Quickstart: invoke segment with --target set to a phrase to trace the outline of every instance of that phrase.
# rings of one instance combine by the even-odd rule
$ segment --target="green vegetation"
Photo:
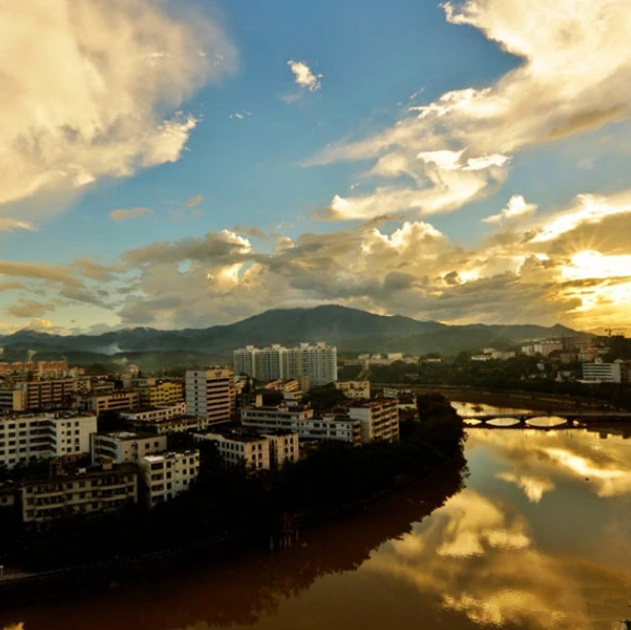
[[[496,392],[520,391],[534,394],[547,394],[586,401],[600,401],[605,404],[620,407],[631,408],[631,383],[610,383],[588,384],[572,381],[559,382],[553,377],[558,370],[569,370],[580,375],[580,364],[568,365],[559,364],[553,356],[547,359],[534,357],[520,356],[505,360],[494,360],[483,362],[471,360],[471,354],[463,351],[453,359],[426,363],[422,361],[417,364],[408,364],[401,362],[395,362],[389,366],[372,366],[368,378],[372,383],[395,384],[408,384],[412,386],[427,387],[436,385],[480,389]]]
[[[450,459],[465,464],[462,453],[465,435],[462,422],[444,398],[434,397],[430,406],[423,406],[422,422],[404,421],[401,425],[401,440],[397,443],[376,442],[359,447],[333,442],[322,444],[306,458],[265,475],[250,475],[243,468],[225,466],[213,445],[201,443],[201,471],[197,481],[188,492],[147,512],[139,506],[130,506],[120,513],[99,515],[71,515],[44,525],[38,529],[5,531],[0,543],[0,557],[5,565],[16,565],[26,570],[41,570],[138,556],[159,549],[185,547],[192,542],[229,535],[252,541],[263,540],[277,529],[281,514],[292,513],[299,522],[319,519],[371,500],[433,470]]]
[[[327,410],[348,402],[348,400],[344,393],[337,389],[333,383],[327,385],[311,388],[304,398],[304,401],[310,403],[313,408],[317,410],[323,409]]]

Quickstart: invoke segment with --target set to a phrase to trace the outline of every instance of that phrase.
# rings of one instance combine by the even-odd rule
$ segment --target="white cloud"
[[[314,74],[307,64],[302,61],[289,60],[287,63],[295,77],[295,83],[299,86],[308,90],[314,92],[320,89],[321,85],[320,79],[323,78],[323,74]]]
[[[195,117],[177,111],[183,102],[208,80],[214,79],[234,67],[236,53],[217,25],[198,14],[184,13],[181,7],[143,0],[58,0],[54,2],[16,3],[9,0],[0,0],[0,61],[3,71],[0,81],[0,94],[3,104],[3,123],[0,133],[0,166],[3,176],[0,204],[24,199],[38,193],[76,189],[105,177],[126,177],[143,168],[178,160],[197,121]]]
[[[469,87],[445,93],[436,101],[412,109],[391,127],[363,140],[335,145],[322,152],[310,163],[322,164],[340,160],[375,160],[376,164],[368,173],[383,178],[404,178],[410,183],[389,187],[380,182],[373,193],[358,199],[346,199],[349,203],[341,208],[330,207],[324,215],[337,220],[367,218],[390,212],[412,209],[425,213],[457,210],[469,202],[491,194],[506,178],[510,157],[525,147],[547,143],[586,131],[598,129],[609,122],[631,120],[628,92],[631,81],[631,42],[627,36],[631,26],[631,0],[558,0],[552,12],[548,0],[467,0],[457,8],[448,2],[445,6],[447,18],[451,23],[475,26],[503,49],[522,58],[521,65],[506,74],[490,87],[475,89]],[[380,205],[384,208],[380,213],[374,208]]]
[[[148,214],[152,214],[152,210],[150,208],[142,207],[136,207],[129,209],[117,209],[110,212],[109,215],[112,220],[119,222],[128,220],[132,219],[136,219]]]
[[[492,224],[500,224],[504,221],[509,220],[526,218],[532,216],[535,212],[538,206],[536,204],[528,203],[522,195],[513,195],[509,200],[507,205],[500,213],[482,219],[482,222]]]
[[[18,229],[25,230],[34,230],[34,227],[31,221],[23,220],[19,220],[7,217],[0,217],[0,232],[11,232]]]

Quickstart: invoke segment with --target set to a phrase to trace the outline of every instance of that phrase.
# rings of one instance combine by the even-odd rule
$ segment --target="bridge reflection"
[[[522,428],[530,428],[544,430],[549,430],[563,428],[573,428],[579,424],[577,421],[557,416],[508,416],[502,415],[500,416],[490,416],[463,418],[463,422],[470,428],[492,428],[499,429]]]
[[[631,423],[631,412],[605,411],[577,411],[556,413],[528,412],[519,411],[517,412],[462,415],[463,422],[470,427],[499,428],[501,429],[526,427],[545,430],[583,426],[593,423]]]

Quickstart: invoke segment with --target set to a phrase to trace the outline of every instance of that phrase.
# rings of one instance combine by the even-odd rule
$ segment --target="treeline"
[[[557,370],[573,369],[575,373],[580,374],[580,365],[565,366],[551,360],[533,357],[519,356],[505,360],[495,360],[483,362],[472,361],[469,353],[462,353],[453,359],[435,363],[410,364],[402,362],[395,362],[388,366],[370,366],[369,380],[374,383],[409,383],[410,387],[419,386],[443,385],[478,388],[493,391],[519,391],[601,401],[605,404],[618,407],[631,408],[631,383],[600,383],[588,384],[575,381],[558,381],[553,377]],[[351,380],[357,371],[357,365],[339,369],[339,378]],[[538,368],[541,363],[544,367],[543,371]]]
[[[193,542],[214,537],[233,536],[249,541],[266,540],[270,533],[276,532],[284,514],[292,514],[297,521],[329,515],[393,489],[403,482],[428,473],[451,458],[464,465],[463,450],[465,436],[461,420],[443,397],[419,398],[420,421],[401,422],[401,440],[397,443],[376,442],[357,447],[334,442],[321,444],[300,461],[264,475],[252,475],[242,468],[225,465],[214,447],[206,442],[201,445],[201,466],[199,478],[189,491],[149,511],[135,504],[120,512],[100,515],[71,515],[48,523],[38,529],[5,531],[0,543],[2,563],[33,571],[118,559],[126,560],[160,549],[184,547]]]

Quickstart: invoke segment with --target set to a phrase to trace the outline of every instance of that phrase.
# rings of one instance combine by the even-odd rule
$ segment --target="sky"
[[[429,0],[321,0],[315,4],[285,0],[57,0],[22,3],[0,0],[0,184],[0,334],[27,328],[64,334],[140,326],[170,329],[230,323],[272,308],[340,304],[373,312],[453,323],[561,323],[582,330],[631,332],[631,39],[631,0],[469,0],[439,4]]]

